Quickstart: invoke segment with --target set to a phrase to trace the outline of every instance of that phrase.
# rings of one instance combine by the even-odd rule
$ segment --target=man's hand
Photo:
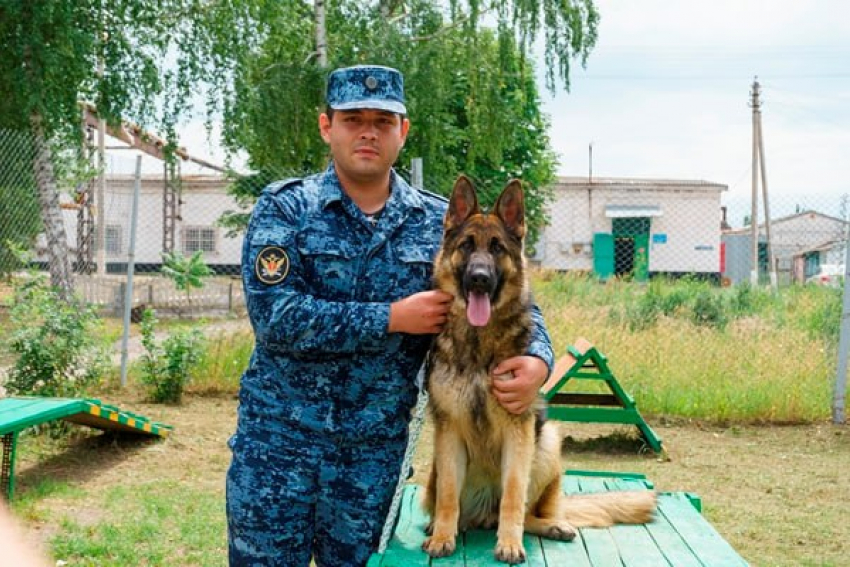
[[[520,356],[507,359],[498,364],[492,371],[492,391],[499,403],[509,412],[515,414],[520,414],[526,411],[536,400],[540,388],[548,376],[549,370],[547,364],[541,359],[535,356]]]
[[[441,290],[432,290],[413,294],[391,304],[388,332],[401,332],[411,334],[435,334],[441,331],[446,319],[453,296]]]

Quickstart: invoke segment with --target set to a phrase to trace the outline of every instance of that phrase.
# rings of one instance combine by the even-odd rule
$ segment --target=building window
[[[123,230],[121,225],[107,225],[105,238],[106,238],[105,246],[107,255],[116,256],[122,253]]]
[[[183,238],[183,249],[184,253],[191,254],[200,251],[206,253],[214,253],[216,250],[216,229],[212,227],[188,227],[184,229]]]

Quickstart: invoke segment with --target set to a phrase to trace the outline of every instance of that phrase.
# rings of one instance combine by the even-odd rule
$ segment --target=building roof
[[[606,188],[629,189],[689,189],[712,189],[720,191],[728,190],[728,185],[701,180],[652,179],[625,178],[574,176],[559,177],[556,185],[589,188]]]
[[[822,252],[830,250],[843,248],[844,241],[841,239],[831,239],[813,246],[807,247],[799,250],[794,253],[794,256],[798,256],[808,254],[814,252]]]
[[[803,217],[815,218],[815,217],[847,225],[849,222],[843,219],[813,210],[807,210],[802,212],[771,219],[771,226]],[[749,234],[752,230],[751,226],[742,227],[724,231],[725,234]],[[764,223],[759,223],[758,228],[764,228]]]

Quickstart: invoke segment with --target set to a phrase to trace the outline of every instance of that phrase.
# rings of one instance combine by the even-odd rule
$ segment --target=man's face
[[[337,172],[341,179],[365,183],[383,180],[396,160],[405,140],[409,127],[409,121],[396,114],[384,111],[367,110],[334,111],[332,120],[325,114],[321,114],[319,118],[320,131],[323,139],[330,147]]]

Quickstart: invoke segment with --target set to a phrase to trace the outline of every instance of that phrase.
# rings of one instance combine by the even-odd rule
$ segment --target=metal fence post
[[[835,380],[832,410],[832,419],[834,424],[843,424],[845,420],[845,404],[848,363],[848,351],[850,351],[850,285],[848,285],[848,268],[850,268],[850,241],[845,240],[845,260],[843,290],[842,313],[841,317],[837,372]]]

